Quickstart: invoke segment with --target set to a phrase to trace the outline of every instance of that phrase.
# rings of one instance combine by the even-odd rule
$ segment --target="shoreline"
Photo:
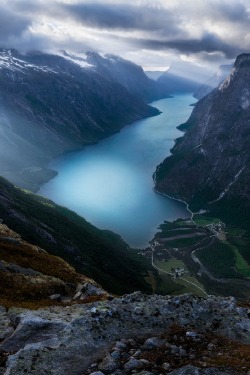
[[[153,191],[156,193],[160,195],[162,195],[172,200],[174,200],[185,204],[187,211],[189,211],[191,215],[190,220],[195,224],[194,220],[193,219],[194,213],[190,210],[189,205],[187,202],[181,199],[176,198],[172,197],[167,194],[160,191],[158,191],[154,186]],[[155,180],[154,181],[155,183]]]

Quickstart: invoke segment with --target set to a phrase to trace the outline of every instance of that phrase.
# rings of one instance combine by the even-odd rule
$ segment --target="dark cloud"
[[[64,5],[64,10],[73,17],[87,26],[105,29],[137,30],[152,31],[156,31],[163,30],[171,34],[175,34],[180,31],[176,19],[176,15],[167,9],[148,6],[136,6],[124,4],[113,4],[91,3],[85,3],[81,4],[72,4]]]
[[[234,58],[238,54],[242,53],[246,50],[238,46],[233,46],[223,41],[217,36],[213,34],[209,33],[205,33],[202,37],[198,39],[194,39],[190,38],[166,40],[146,39],[126,38],[126,40],[135,45],[139,48],[143,48],[158,51],[172,49],[177,51],[182,54],[203,53],[222,53],[225,57],[229,59]]]
[[[0,39],[6,40],[10,37],[16,36],[20,36],[21,33],[27,29],[30,24],[30,19],[26,17],[16,13],[8,10],[1,6],[0,7]]]

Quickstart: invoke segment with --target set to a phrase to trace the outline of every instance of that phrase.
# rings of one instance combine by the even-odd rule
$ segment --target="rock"
[[[215,368],[200,369],[200,368],[189,365],[183,367],[173,371],[168,374],[171,375],[229,375],[230,373],[231,372],[221,371],[219,369]]]
[[[114,359],[109,353],[108,355],[106,355],[100,364],[99,363],[98,369],[104,371],[104,372],[106,371],[111,372],[117,369],[120,365],[119,361]]]
[[[105,294],[104,290],[102,289],[101,288],[89,283],[85,283],[83,287],[85,290],[85,295],[92,296],[100,296]]]
[[[115,345],[116,348],[119,349],[124,350],[128,347],[127,346],[124,342],[120,341],[117,341]]]
[[[143,347],[148,350],[162,346],[166,343],[166,340],[163,340],[157,337],[152,337],[148,339],[144,342],[144,343]]]
[[[187,338],[188,337],[196,338],[197,336],[197,334],[195,332],[191,331],[187,331],[186,334]]]
[[[0,340],[6,339],[8,337],[14,332],[14,327],[13,329],[12,323],[10,319],[7,314],[6,309],[2,306],[0,306]]]
[[[186,357],[187,355],[186,349],[185,351],[183,348],[180,348],[179,351],[179,355],[183,357]]]
[[[120,351],[114,350],[116,351],[111,352],[111,357],[115,360],[119,360],[121,358],[121,354]]]
[[[52,300],[57,301],[61,301],[62,300],[62,296],[59,294],[52,294],[54,295],[50,295],[49,298]]]
[[[18,325],[12,336],[7,338],[1,346],[3,350],[19,350],[16,354],[9,356],[6,370],[8,375],[22,375],[26,372],[30,375],[43,375],[48,367],[51,375],[85,374],[90,365],[97,361],[106,352],[115,346],[115,351],[121,352],[121,361],[126,360],[125,371],[142,370],[143,363],[126,352],[131,349],[130,343],[122,341],[132,337],[138,339],[157,337],[168,330],[172,325],[174,315],[175,323],[184,327],[192,325],[192,333],[196,330],[207,332],[206,323],[212,324],[215,319],[221,319],[221,323],[212,333],[250,344],[250,322],[246,314],[246,309],[237,307],[235,303],[224,297],[213,297],[201,298],[188,295],[179,296],[179,305],[178,310],[172,302],[173,297],[156,295],[148,296],[138,293],[133,293],[132,295],[116,298],[112,301],[103,301],[80,305],[76,304],[68,307],[55,306],[31,312],[23,309],[11,309],[7,314],[9,324],[13,327],[16,321]],[[133,313],[138,306],[145,312],[143,316]],[[110,354],[106,362],[113,364],[118,362]],[[174,348],[179,352],[178,346],[169,344],[170,351]],[[157,317],[154,314],[156,307],[160,313]],[[109,314],[110,311],[116,311],[116,314]],[[189,355],[194,354],[190,350]],[[105,372],[102,368],[98,370]],[[118,372],[116,368],[113,372]],[[125,355],[129,357],[125,359]]]
[[[133,355],[135,357],[139,357],[142,353],[142,351],[141,350],[137,350]]]
[[[134,358],[132,358],[126,363],[125,363],[124,367],[126,370],[130,370],[142,368],[143,367],[143,363],[141,361]]]
[[[170,366],[171,367],[169,363],[165,362],[166,363],[163,363],[161,367],[163,368],[163,370],[167,371],[165,370],[169,370]]]
[[[16,329],[13,334],[9,337],[0,345],[0,349],[7,352],[16,352],[28,344],[43,342],[56,337],[59,332],[64,328],[65,328],[66,324],[56,321],[51,321],[43,319],[39,317],[35,317],[27,315],[22,317]]]
[[[78,292],[74,295],[73,300],[77,300],[81,298],[80,297],[82,296],[82,293],[80,292]]]
[[[89,375],[104,375],[104,373],[100,371],[95,371],[97,372],[93,372]]]
[[[148,360],[144,359],[140,359],[140,362],[144,365],[148,365],[150,362]]]

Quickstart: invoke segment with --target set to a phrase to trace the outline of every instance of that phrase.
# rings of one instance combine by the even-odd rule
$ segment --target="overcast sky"
[[[34,49],[53,51],[60,49],[64,49],[72,51],[81,51],[94,50],[98,52],[114,53],[129,59],[141,65],[146,69],[164,69],[172,63],[179,61],[188,61],[201,65],[217,65],[230,62],[239,54],[243,52],[250,52],[250,0],[244,0],[102,0],[0,0],[0,47],[13,47],[23,51]]]

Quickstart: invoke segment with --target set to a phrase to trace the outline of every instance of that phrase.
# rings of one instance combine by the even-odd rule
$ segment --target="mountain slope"
[[[223,82],[230,73],[232,69],[232,65],[221,65],[216,73],[206,81],[206,83],[198,87],[194,94],[194,98],[201,99],[208,94],[215,88]]]
[[[51,158],[65,151],[76,149],[99,140],[118,131],[125,125],[146,116],[157,115],[159,111],[149,106],[134,92],[122,85],[110,75],[104,74],[103,70],[85,61],[75,61],[71,58],[40,53],[30,53],[23,56],[14,50],[2,50],[0,52],[0,131],[1,135],[0,144],[0,174],[6,177],[19,186],[37,189],[37,184],[51,177],[52,171],[43,170]],[[150,80],[144,75],[146,80]]]
[[[85,303],[91,300],[98,300],[107,297],[107,293],[101,289],[99,285],[92,280],[82,275],[75,272],[74,268],[60,258],[49,254],[43,249],[24,241],[19,234],[11,230],[5,224],[0,224],[0,276],[1,280],[0,289],[0,303],[8,308],[15,306],[34,308],[45,306],[65,303],[69,304],[73,301],[81,302]],[[85,295],[75,293],[81,290],[85,288]]]
[[[17,188],[2,178],[0,178],[0,209],[1,217],[8,227],[20,234],[23,239],[46,250],[49,254],[60,256],[80,273],[92,278],[110,292],[119,294],[140,289],[146,291],[150,291],[150,287],[144,280],[148,269],[152,269],[150,265],[143,256],[137,256],[120,237],[112,232],[99,230],[90,224],[73,212],[50,201],[40,196],[25,192]]]
[[[249,228],[250,220],[250,107],[250,55],[244,54],[237,58],[231,74],[218,89],[212,92],[197,103],[189,120],[181,128],[187,131],[184,137],[178,139],[173,150],[173,155],[165,160],[156,170],[156,189],[178,198],[188,201],[194,210],[202,208],[215,212],[230,223],[241,223],[245,228]]]

